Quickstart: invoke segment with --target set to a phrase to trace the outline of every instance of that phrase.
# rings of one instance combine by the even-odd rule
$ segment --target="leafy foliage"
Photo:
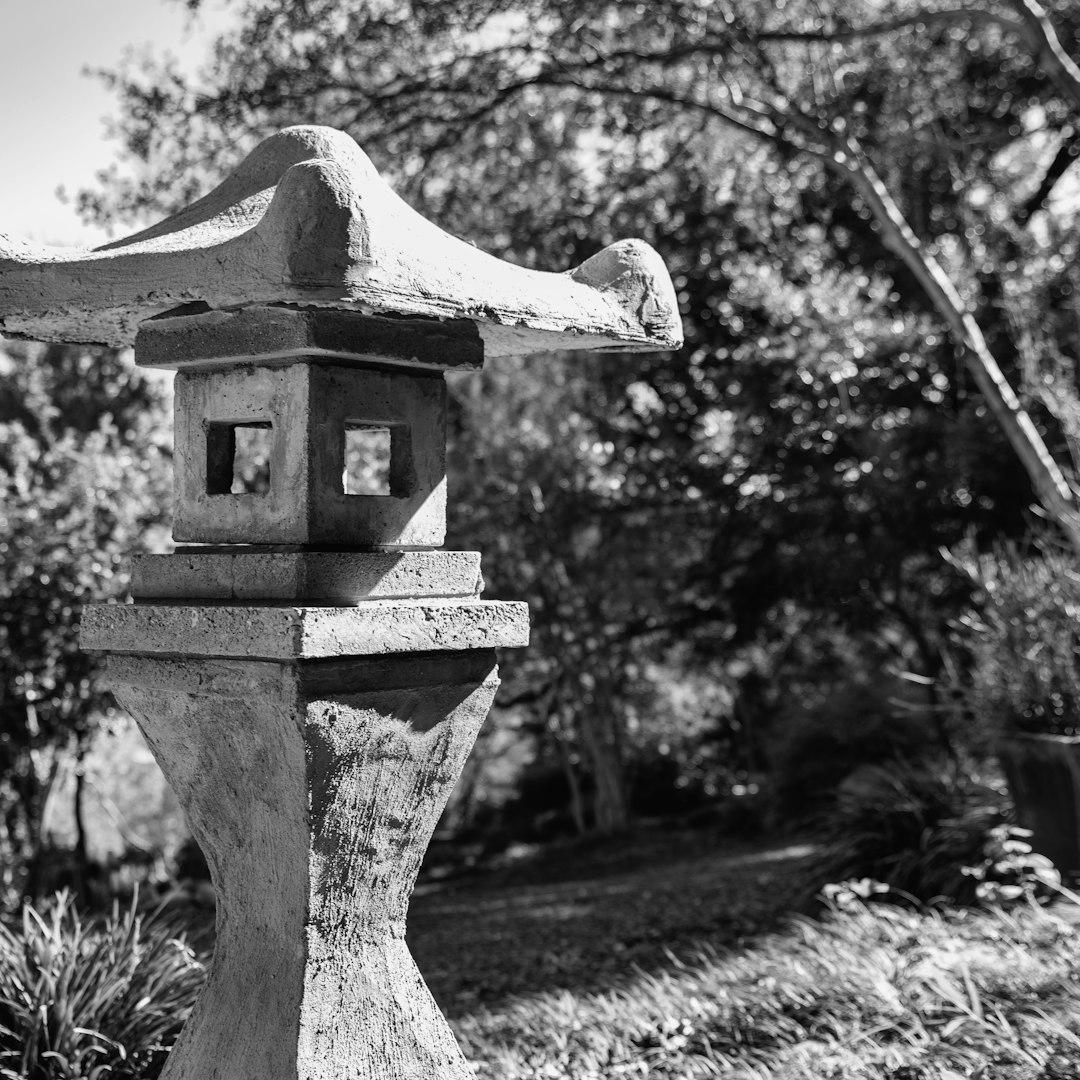
[[[145,378],[115,352],[9,345],[0,354],[0,495],[5,510],[0,520],[0,783],[0,844],[3,848],[0,899],[8,903],[25,888],[34,893],[40,885],[33,856],[42,849],[41,815],[62,755],[73,753],[110,702],[96,678],[96,661],[77,649],[78,614],[84,603],[122,594],[128,583],[123,565],[132,552],[155,540],[154,527],[162,524],[168,503],[165,447],[169,436],[163,388]]]
[[[98,1080],[107,1076],[125,1080],[144,1080],[157,1076],[205,980],[206,970],[187,946],[163,925],[140,917],[134,901],[125,911],[117,905],[103,923],[91,922],[77,912],[69,895],[59,894],[39,912],[28,903],[24,907],[19,931],[0,924],[0,1075],[7,1080]]]
[[[1033,832],[1013,825],[1000,825],[991,829],[984,845],[983,858],[976,866],[963,868],[965,872],[976,881],[976,898],[984,903],[1006,906],[1011,904],[1056,898],[1062,894],[1061,876],[1048,858],[1035,852],[1028,841]]]
[[[547,1080],[570,1076],[602,1080],[630,1077],[654,1078],[723,1077],[738,1080],[956,1080],[960,1077],[994,1076],[995,1080],[1033,1080],[1074,1075],[1080,1066],[1080,1037],[1077,1032],[1077,939],[1070,922],[1040,910],[940,913],[854,903],[817,921],[797,920],[785,930],[735,949],[671,961],[664,971],[634,974],[619,988],[589,996],[561,990],[520,998],[502,1008],[473,1012],[455,1025],[482,1079]]]
[[[860,671],[852,642],[839,639],[839,675],[821,671],[814,681],[789,687],[789,698],[779,709],[770,726],[769,750],[773,773],[772,794],[775,814],[784,822],[812,820],[833,805],[845,780],[867,766],[882,767],[900,759],[914,763],[942,758],[944,748],[938,740],[932,722],[928,721],[926,702],[910,701],[910,689],[897,678],[883,678],[881,658],[871,658]]]
[[[620,828],[628,806],[625,766],[656,733],[641,733],[662,708],[653,673],[714,670],[719,654],[732,717],[742,709],[746,671],[757,671],[775,703],[780,680],[813,677],[813,654],[839,632],[879,646],[890,664],[937,683],[951,619],[966,600],[965,583],[944,571],[937,553],[966,533],[1019,535],[1032,488],[971,382],[998,362],[1013,377],[1032,323],[1055,327],[1054,346],[1068,346],[1069,296],[1057,257],[1075,243],[1075,223],[1048,228],[1043,210],[1066,166],[1074,104],[1029,34],[1018,31],[1019,4],[1006,0],[978,12],[890,0],[874,25],[854,0],[628,4],[599,0],[453,0],[447,3],[261,0],[236,4],[237,23],[195,81],[150,58],[107,77],[122,103],[115,131],[133,168],[82,199],[86,212],[115,220],[185,204],[259,138],[288,123],[332,123],[353,133],[413,203],[444,226],[518,262],[558,270],[629,234],[652,241],[671,269],[684,319],[687,347],[676,356],[510,363],[463,390],[455,460],[461,501],[454,542],[484,547],[495,594],[529,598],[537,614],[535,644],[510,681],[510,699],[533,710],[550,758],[564,765],[579,827]],[[1080,30],[1073,4],[1057,0],[1048,12],[1066,51]]]
[[[942,900],[968,904],[976,898],[976,876],[964,871],[968,867],[985,867],[988,844],[997,843],[992,830],[1005,823],[1009,802],[999,791],[937,768],[895,762],[861,767],[840,787],[834,808],[824,816],[825,852],[815,871],[820,883],[869,878],[923,901]]]
[[[990,753],[1000,737],[1011,732],[1063,735],[1080,735],[1080,576],[1074,555],[1048,543],[1039,550],[1025,550],[1015,545],[1000,545],[989,553],[975,555],[969,548],[956,551],[949,557],[954,567],[966,574],[976,587],[973,607],[957,623],[958,639],[971,656],[966,678],[957,680],[957,692],[965,710],[970,743]]]

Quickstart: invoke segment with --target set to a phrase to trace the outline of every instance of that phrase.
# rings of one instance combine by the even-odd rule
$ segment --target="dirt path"
[[[408,940],[419,966],[439,1003],[452,1017],[480,1003],[494,1005],[512,995],[558,988],[588,991],[611,988],[636,967],[648,970],[671,961],[669,953],[687,956],[703,948],[728,946],[775,927],[791,909],[805,879],[800,871],[812,848],[794,841],[752,845],[679,834],[653,834],[615,850],[582,850],[495,876],[477,875],[449,886],[418,888],[410,910]]]

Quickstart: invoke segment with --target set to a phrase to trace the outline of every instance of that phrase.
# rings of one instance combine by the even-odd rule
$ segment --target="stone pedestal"
[[[498,688],[495,648],[528,644],[526,605],[483,601],[478,554],[431,550],[443,541],[446,509],[444,368],[477,366],[482,353],[473,326],[394,324],[354,313],[265,307],[231,315],[200,313],[154,320],[140,330],[135,349],[139,364],[177,367],[175,405],[176,539],[190,543],[173,554],[135,559],[132,605],[93,605],[83,613],[81,645],[108,655],[108,685],[140,726],[207,857],[218,900],[218,940],[208,986],[166,1066],[165,1080],[339,1080],[460,1080],[473,1075],[405,947],[408,898],[428,842]],[[385,489],[360,493],[350,491],[348,435],[358,430],[385,436]],[[257,491],[236,482],[241,433],[254,430],[263,438],[266,476]]]
[[[286,580],[316,581],[329,562],[355,593],[374,589],[403,563],[425,572],[412,591],[477,590],[476,558],[466,553],[255,553],[151,557],[138,566],[137,586],[157,601],[88,608],[82,630],[84,647],[108,652],[108,680],[119,702],[134,716],[184,808],[193,832],[207,856],[218,899],[217,942],[209,983],[166,1067],[165,1080],[278,1080],[352,1077],[365,1080],[462,1080],[473,1075],[409,954],[404,937],[408,900],[424,851],[498,687],[495,647],[524,645],[528,635],[526,606],[461,596],[361,600],[346,606],[268,603],[258,595],[282,586],[273,569],[280,559]],[[194,570],[208,599],[180,602],[173,595],[192,582]],[[237,585],[258,598],[246,604],[231,599]]]

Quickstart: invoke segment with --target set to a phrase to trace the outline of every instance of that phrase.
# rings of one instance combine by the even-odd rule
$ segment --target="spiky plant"
[[[40,912],[26,903],[19,928],[0,925],[0,1076],[5,1080],[136,1080],[156,1078],[205,980],[205,967],[186,944],[162,922],[141,917],[134,901],[124,909],[118,903],[104,920],[87,919],[77,911],[69,894],[60,893]]]

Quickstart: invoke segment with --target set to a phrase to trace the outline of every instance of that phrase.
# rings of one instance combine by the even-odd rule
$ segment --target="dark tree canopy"
[[[992,0],[959,8],[904,0],[868,7],[853,0],[724,1],[461,0],[439,3],[263,0],[236,4],[237,29],[220,40],[202,78],[190,81],[156,60],[106,77],[118,94],[123,163],[81,200],[87,214],[114,221],[164,212],[193,199],[265,134],[292,123],[327,123],[351,132],[402,193],[436,221],[503,257],[558,271],[624,236],[640,235],[662,251],[678,290],[687,340],[680,354],[629,358],[549,358],[496,366],[458,391],[455,542],[484,547],[492,587],[533,602],[537,644],[510,681],[541,711],[601,794],[596,819],[611,828],[626,817],[618,765],[630,752],[632,702],[650,661],[699,672],[723,656],[797,656],[792,639],[845,633],[874,639],[895,663],[934,677],[961,591],[938,552],[963,537],[1021,533],[1034,496],[1071,531],[1074,496],[1040,440],[1066,462],[1075,376],[1074,223],[1047,210],[1068,183],[1077,147],[1079,10],[1070,1]],[[1028,419],[997,370],[1017,385],[1026,378]]]

